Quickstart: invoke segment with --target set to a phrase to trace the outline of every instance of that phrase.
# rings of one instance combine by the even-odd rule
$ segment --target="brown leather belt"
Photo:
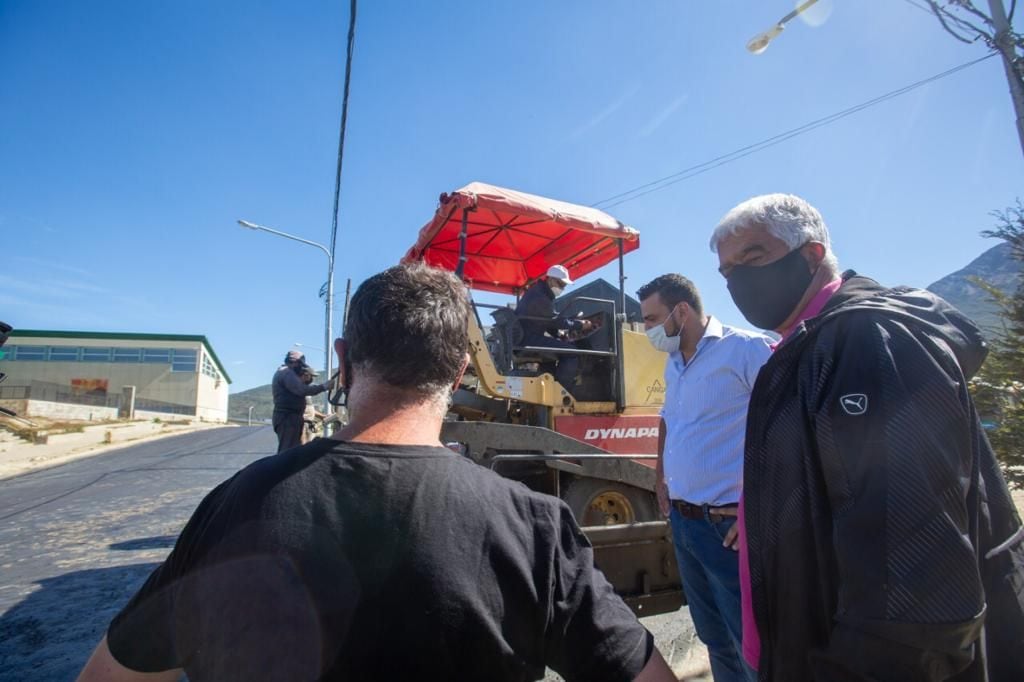
[[[684,518],[698,520],[707,520],[713,523],[718,523],[726,520],[735,519],[738,515],[738,504],[731,504],[718,506],[712,505],[698,505],[680,500],[671,500],[672,505]]]

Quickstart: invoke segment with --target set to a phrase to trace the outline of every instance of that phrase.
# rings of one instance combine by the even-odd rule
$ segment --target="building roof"
[[[574,287],[564,294],[556,299],[554,304],[556,311],[561,312],[567,308],[574,300],[580,297],[589,297],[614,301],[616,313],[620,304],[620,293],[618,288],[602,278],[598,278],[578,287]],[[639,302],[627,293],[626,297],[626,311],[627,320],[631,322],[642,322],[642,316]],[[596,311],[600,307],[592,303],[587,307],[587,311]]]
[[[198,342],[202,343],[229,385],[232,381],[206,337],[202,335],[134,333],[39,330],[16,329],[9,333],[10,338],[25,337],[37,337],[75,339],[118,340],[159,341],[175,341]]]

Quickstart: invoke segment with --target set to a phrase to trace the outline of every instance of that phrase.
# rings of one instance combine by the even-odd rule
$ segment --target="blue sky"
[[[0,0],[0,318],[20,328],[206,334],[240,391],[265,383],[294,342],[322,347],[325,256],[310,247],[237,227],[241,217],[317,241],[329,242],[348,2]],[[476,179],[577,203],[592,203],[977,58],[986,48],[957,42],[911,2],[895,0],[822,0],[806,20],[795,20],[762,56],[751,56],[743,45],[793,7],[791,0],[621,0],[375,2],[360,3],[336,266],[339,316],[346,277],[355,283],[399,260],[444,193]],[[642,248],[627,258],[629,293],[659,273],[681,271],[700,286],[708,309],[727,322],[741,323],[706,244],[709,232],[726,210],[749,196],[777,190],[802,194],[819,208],[829,223],[840,263],[885,282],[923,286],[961,267],[993,244],[977,234],[993,223],[988,212],[1011,205],[1024,186],[1024,165],[1001,63],[993,59],[876,107],[609,211],[641,231]],[[311,363],[323,362],[319,350],[306,349]]]

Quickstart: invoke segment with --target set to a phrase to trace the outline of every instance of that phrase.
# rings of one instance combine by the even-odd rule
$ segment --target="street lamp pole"
[[[326,298],[325,331],[325,371],[326,381],[330,380],[332,373],[332,362],[331,351],[333,344],[332,332],[333,326],[333,304],[334,290],[333,286],[334,272],[334,259],[329,249],[324,245],[281,231],[245,220],[239,219],[238,224],[245,228],[269,233],[306,244],[317,248],[324,252],[328,260],[328,274]],[[324,395],[325,413],[330,411],[329,397]]]
[[[766,50],[770,42],[782,32],[788,22],[818,2],[818,0],[807,0],[786,15],[772,27],[756,36],[749,41],[746,46],[747,50],[754,54],[761,54]]]

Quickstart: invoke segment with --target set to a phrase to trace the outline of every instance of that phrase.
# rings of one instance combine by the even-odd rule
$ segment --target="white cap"
[[[545,277],[556,279],[561,281],[568,285],[573,283],[569,276],[569,274],[567,269],[561,265],[553,265],[548,270]]]

